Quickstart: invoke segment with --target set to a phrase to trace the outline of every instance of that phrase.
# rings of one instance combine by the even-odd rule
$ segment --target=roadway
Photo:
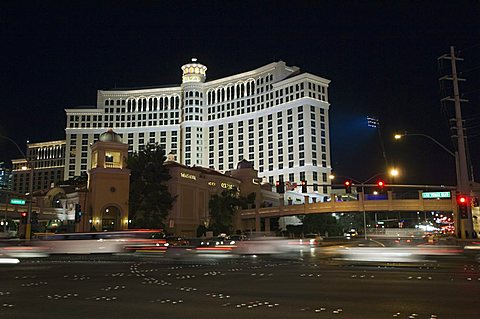
[[[375,318],[474,318],[478,316],[478,297],[480,293],[480,265],[467,257],[459,256],[443,256],[437,263],[415,264],[404,266],[335,264],[321,257],[322,248],[306,249],[287,257],[212,255],[180,258],[152,255],[130,255],[96,256],[90,255],[56,256],[38,259],[25,259],[15,265],[0,265],[0,318],[63,318],[196,318]]]

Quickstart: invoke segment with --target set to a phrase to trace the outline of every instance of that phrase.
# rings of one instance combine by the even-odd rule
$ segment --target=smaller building
[[[222,193],[225,190],[235,188],[239,190],[241,196],[247,197],[250,193],[255,193],[255,199],[253,207],[258,207],[274,205],[278,205],[279,195],[270,191],[271,186],[262,185],[262,179],[258,177],[258,171],[254,169],[253,164],[245,160],[240,161],[235,170],[228,171],[223,174],[215,170],[203,167],[197,166],[190,167],[176,162],[173,154],[169,154],[165,163],[172,178],[167,183],[169,191],[172,196],[176,198],[171,211],[168,217],[166,231],[170,233],[185,236],[196,236],[196,231],[199,226],[210,227],[209,206],[210,199],[213,195]],[[234,222],[235,230],[242,230],[242,223]]]
[[[221,193],[223,190],[235,188],[240,189],[241,180],[222,174],[214,170],[202,167],[195,166],[191,167],[175,162],[170,155],[165,164],[169,171],[171,178],[167,183],[169,192],[176,199],[166,221],[166,232],[186,236],[196,236],[196,231],[199,226],[202,225],[208,228],[210,223],[209,214],[209,200],[212,195]]]
[[[11,177],[12,179],[11,169],[7,168],[5,164],[5,162],[0,162],[0,190],[10,190],[11,188]]]
[[[65,160],[65,154],[66,140],[53,141],[33,143],[27,143],[27,158],[12,160],[12,190],[21,193],[29,193],[31,166],[32,164],[34,173],[32,183],[33,191],[48,189],[53,184],[64,180]]]
[[[82,230],[95,230],[99,231],[112,230],[122,230],[128,228],[128,210],[130,171],[127,167],[126,160],[128,156],[128,144],[122,143],[121,137],[110,129],[99,136],[99,140],[91,146],[92,158],[91,167],[88,173],[88,196],[86,204],[82,208],[83,214],[79,229]]]

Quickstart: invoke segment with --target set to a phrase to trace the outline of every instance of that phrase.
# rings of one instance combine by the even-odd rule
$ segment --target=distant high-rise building
[[[31,163],[34,168],[33,183],[33,191],[50,188],[51,184],[59,181],[63,181],[65,166],[65,140],[34,143],[27,144],[27,159],[12,159],[12,190],[21,193],[29,193],[29,188]]]
[[[298,67],[288,66],[282,61],[271,63],[254,70],[211,81],[205,81],[207,67],[194,60],[182,66],[182,81],[181,85],[161,87],[101,90],[97,91],[97,106],[67,109],[65,178],[70,178],[86,172],[91,162],[89,147],[108,128],[113,128],[129,146],[129,152],[136,152],[149,143],[157,143],[167,152],[176,154],[178,162],[190,166],[203,166],[223,172],[233,169],[242,158],[252,162],[261,176],[273,185],[278,181],[290,182],[287,186],[306,181],[309,194],[326,194],[329,174],[331,170],[330,159],[328,86],[330,81],[321,77],[300,71]]]
[[[4,162],[0,162],[0,189],[5,190],[10,190],[11,188],[11,169],[10,169],[6,167]]]

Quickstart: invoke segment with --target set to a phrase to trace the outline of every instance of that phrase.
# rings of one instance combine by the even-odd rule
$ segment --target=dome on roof
[[[166,159],[165,161],[168,162],[175,162],[175,154],[173,152],[169,152],[171,153],[167,154]]]
[[[108,129],[108,131],[103,133],[99,136],[99,141],[106,142],[115,142],[122,143],[122,139],[120,135],[114,132],[113,129]]]
[[[242,159],[237,165],[237,169],[247,169],[245,168],[253,169],[254,167],[253,168],[253,163],[250,162],[244,159]]]

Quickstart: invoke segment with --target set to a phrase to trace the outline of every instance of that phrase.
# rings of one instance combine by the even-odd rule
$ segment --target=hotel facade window
[[[282,61],[271,63],[253,70],[206,82],[207,67],[194,60],[182,66],[182,81],[180,85],[154,88],[143,88],[98,90],[96,106],[66,109],[66,156],[65,177],[81,176],[91,164],[90,153],[86,150],[106,129],[112,128],[123,137],[123,142],[129,144],[129,152],[139,151],[149,143],[158,143],[168,153],[173,152],[178,162],[185,165],[206,167],[224,172],[234,167],[240,159],[249,159],[259,171],[259,176],[274,184],[284,176],[293,177],[292,182],[300,183],[303,178],[310,185],[314,185],[314,176],[322,176],[331,172],[329,129],[329,109],[328,94],[329,80],[303,71]],[[311,193],[318,192],[309,186],[307,190]]]

